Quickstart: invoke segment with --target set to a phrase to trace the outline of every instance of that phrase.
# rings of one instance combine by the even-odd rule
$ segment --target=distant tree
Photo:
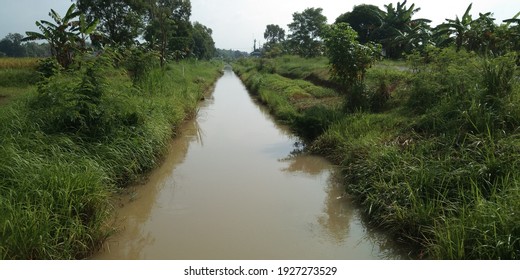
[[[27,42],[23,42],[23,35],[16,33],[9,33],[6,37],[0,40],[0,53],[3,53],[0,56],[17,57],[25,57],[23,56],[32,57],[47,57],[51,56],[51,50],[49,44],[45,43]]]
[[[307,8],[301,13],[297,12],[293,13],[293,22],[288,25],[289,29],[291,32],[288,36],[288,45],[292,52],[303,57],[314,57],[322,54],[322,40],[321,38],[323,30],[327,23],[327,18],[322,13],[323,9],[319,8]]]
[[[145,5],[143,1],[135,0],[76,0],[78,9],[87,16],[87,21],[99,20],[99,31],[105,34],[108,39],[110,44],[128,46],[133,45],[135,41],[141,34],[144,27]]]
[[[424,52],[427,47],[434,45],[432,31],[430,26],[425,22],[417,22],[407,26],[402,30],[396,30],[396,34],[394,38],[390,38],[393,42],[393,44],[399,46],[402,51],[407,54],[411,54],[415,51]]]
[[[513,23],[513,24],[517,24],[517,26],[520,26],[520,12],[518,12],[514,17],[509,19],[503,20],[504,23],[508,24],[508,26]]]
[[[209,59],[215,56],[216,51],[214,42],[212,36],[212,30],[209,28],[197,22],[195,22],[193,26],[193,30],[192,35],[194,43],[193,46],[193,53],[197,58],[202,59]]]
[[[50,57],[51,55],[51,49],[49,44],[47,43],[25,42],[24,47],[26,51],[26,55],[29,57]]]
[[[505,20],[506,24],[500,26],[495,23],[495,20],[490,12],[486,13],[479,13],[479,18],[473,19],[470,13],[473,4],[470,4],[461,18],[457,17],[454,19],[446,19],[446,22],[436,27],[436,36],[442,39],[438,41],[441,46],[455,45],[458,52],[463,48],[469,51],[473,51],[482,54],[490,54],[499,55],[515,49],[515,38],[514,33],[509,27],[511,23],[514,23],[514,19],[509,20]]]
[[[165,64],[168,56],[172,56],[176,53],[179,56],[190,50],[189,49],[188,40],[183,40],[179,47],[179,38],[184,38],[188,37],[190,25],[189,19],[191,15],[191,2],[188,0],[148,0],[147,11],[148,9],[147,24],[144,37],[149,44],[151,48],[159,52],[161,60],[161,67]]]
[[[0,52],[4,53],[5,56],[12,57],[21,57],[26,56],[26,50],[24,46],[22,44],[23,35],[22,35],[18,33],[9,33],[4,39],[0,40]]]
[[[274,24],[270,24],[266,26],[266,29],[264,33],[264,39],[266,39],[266,42],[271,44],[275,44],[283,42],[285,39],[285,30],[279,26]]]
[[[371,41],[375,41],[373,34],[375,30],[379,28],[383,23],[382,21],[384,12],[376,6],[363,4],[362,5],[354,6],[353,11],[345,13],[341,15],[336,19],[335,23],[339,23],[342,22],[347,23],[358,33],[359,37],[359,42],[363,44]]]
[[[285,41],[285,30],[279,26],[272,24],[268,24],[264,33],[264,39],[266,39],[266,42],[263,47],[263,55],[267,57],[275,57],[280,55],[284,52],[284,48],[283,44]]]
[[[471,22],[470,29],[467,33],[467,43],[466,48],[470,51],[474,51],[481,54],[495,53],[499,50],[497,49],[499,39],[497,36],[498,26],[495,22],[495,18],[492,18],[492,13],[488,12],[483,14],[479,12],[479,17]]]
[[[513,17],[514,18],[504,20],[505,25],[503,25],[506,30],[507,30],[507,34],[508,34],[506,38],[503,42],[509,46],[511,50],[518,51],[520,51],[520,19],[517,17],[520,17],[520,12]]]
[[[233,61],[240,58],[247,57],[249,53],[245,52],[241,52],[243,51],[229,49],[229,50],[220,49],[216,49],[216,54],[217,56],[225,61]]]

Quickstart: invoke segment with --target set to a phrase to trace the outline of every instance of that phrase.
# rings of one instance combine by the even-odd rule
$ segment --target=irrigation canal
[[[394,253],[391,244],[383,235],[372,232],[365,227],[358,212],[335,178],[336,174],[334,167],[323,158],[300,153],[299,139],[275,123],[266,111],[253,101],[241,81],[230,69],[226,69],[224,74],[217,82],[213,94],[202,103],[196,119],[187,123],[178,136],[171,144],[170,151],[162,165],[152,172],[144,185],[134,186],[130,201],[117,210],[117,225],[122,229],[107,240],[95,259],[235,259],[240,260],[263,259],[397,259],[402,257]]]

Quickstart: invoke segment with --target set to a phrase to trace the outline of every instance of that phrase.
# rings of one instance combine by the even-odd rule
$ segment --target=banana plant
[[[519,51],[520,51],[520,12],[518,12],[513,18],[507,19],[502,22],[506,23],[505,27],[508,31],[509,39],[508,37],[509,41],[513,46],[514,50]],[[513,24],[513,26],[510,25]]]
[[[80,14],[79,19],[79,21],[76,21],[78,29],[80,36],[80,45],[83,51],[87,50],[86,44],[87,38],[88,35],[94,42],[93,38],[95,37],[98,38],[103,35],[96,31],[96,29],[99,23],[98,19],[93,20],[93,21],[88,23],[87,18],[84,14]]]
[[[427,22],[418,22],[413,25],[408,25],[402,30],[395,29],[395,36],[391,39],[395,45],[399,45],[405,53],[411,53],[415,50],[421,51],[428,46],[433,45],[431,28],[429,26]]]
[[[518,12],[514,17],[509,19],[504,20],[502,21],[506,23],[506,27],[509,27],[511,23],[517,23],[515,24],[520,25],[520,21],[519,16],[520,16],[520,12]]]
[[[67,11],[64,17],[60,16],[55,10],[51,9],[49,15],[54,21],[54,23],[44,20],[40,20],[35,23],[41,32],[37,32],[27,31],[23,41],[42,40],[47,40],[51,47],[51,52],[61,66],[67,68],[73,63],[75,53],[85,51],[86,49],[86,36],[94,33],[97,25],[98,21],[87,22],[84,15],[76,9],[76,5],[72,4]]]
[[[440,44],[444,44],[454,40],[456,47],[457,51],[459,51],[465,43],[468,33],[471,28],[471,25],[473,21],[472,17],[470,13],[473,4],[470,4],[463,15],[461,19],[457,16],[454,20],[452,19],[446,19],[447,22],[439,25],[437,28],[436,36],[441,38],[444,34],[449,37]]]
[[[397,58],[401,56],[403,52],[406,52],[406,45],[404,45],[402,40],[406,37],[406,33],[417,26],[421,26],[426,27],[432,20],[424,19],[413,19],[414,14],[421,10],[420,8],[416,8],[414,3],[407,8],[407,2],[406,0],[401,3],[399,1],[395,7],[392,3],[384,6],[386,10],[379,15],[382,23],[377,32],[380,36],[379,40],[382,44],[388,56],[395,58]]]

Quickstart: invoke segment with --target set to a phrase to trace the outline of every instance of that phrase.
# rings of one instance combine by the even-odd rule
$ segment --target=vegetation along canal
[[[399,258],[384,237],[365,228],[357,212],[344,192],[344,188],[334,180],[334,167],[323,158],[299,153],[299,139],[277,125],[266,112],[251,99],[241,81],[231,70],[227,69],[216,85],[213,95],[203,102],[196,120],[189,122],[173,143],[165,162],[151,174],[144,186],[136,186],[133,199],[118,210],[118,225],[122,230],[110,237],[95,258],[100,259],[378,259]]]

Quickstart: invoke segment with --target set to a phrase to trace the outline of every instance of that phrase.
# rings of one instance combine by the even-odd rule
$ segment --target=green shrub
[[[142,81],[150,70],[157,67],[159,64],[159,55],[155,53],[148,51],[138,47],[136,47],[125,51],[124,56],[122,63],[127,70],[130,77],[134,84],[137,84]]]
[[[428,77],[430,74],[426,72],[419,72],[414,78],[412,82],[412,86],[410,90],[409,97],[406,105],[410,111],[419,114],[423,114],[438,104],[442,99],[444,94],[444,90],[441,84],[435,81],[430,80]]]
[[[38,73],[44,78],[48,78],[54,75],[63,70],[63,69],[59,63],[53,58],[48,58],[40,61],[37,68]]]
[[[345,91],[344,107],[344,111],[348,113],[352,113],[366,110],[369,106],[368,94],[366,86],[363,82],[355,82],[348,87]]]
[[[296,132],[305,139],[309,141],[314,139],[326,131],[330,125],[336,121],[340,118],[340,114],[337,110],[318,105],[319,106],[314,106],[303,111],[303,112],[295,121],[293,126]]]
[[[391,95],[389,86],[386,82],[385,80],[380,80],[379,83],[378,87],[374,90],[370,91],[368,95],[368,99],[370,110],[373,112],[380,112],[384,110],[387,103],[390,98],[390,94]]]
[[[35,119],[41,120],[43,127],[47,132],[56,133],[62,132],[67,133],[76,133],[83,136],[90,137],[97,137],[105,133],[104,129],[109,129],[110,125],[106,123],[105,108],[102,104],[102,99],[106,91],[106,76],[108,66],[99,59],[94,62],[90,65],[85,65],[84,69],[58,75],[52,76],[39,86],[37,98],[32,103]]]

